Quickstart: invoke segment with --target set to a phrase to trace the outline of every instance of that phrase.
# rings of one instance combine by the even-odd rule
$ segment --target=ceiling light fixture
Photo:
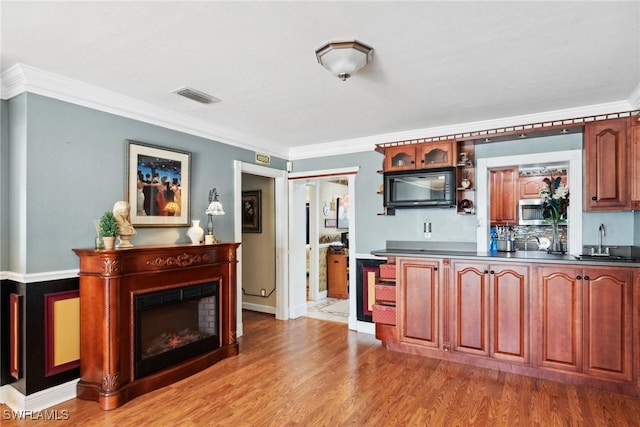
[[[318,62],[333,74],[344,81],[362,68],[373,59],[373,48],[355,40],[349,41],[338,41],[330,42],[315,51]]]

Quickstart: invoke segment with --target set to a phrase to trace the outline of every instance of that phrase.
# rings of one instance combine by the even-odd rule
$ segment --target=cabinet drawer
[[[379,323],[391,325],[396,325],[396,306],[391,306],[379,304],[374,304],[372,308],[372,318],[374,323]]]
[[[382,264],[379,266],[380,272],[380,278],[383,279],[395,279],[396,277],[396,265],[394,264]]]
[[[375,298],[376,302],[391,303],[396,303],[396,286],[383,284],[375,284]]]

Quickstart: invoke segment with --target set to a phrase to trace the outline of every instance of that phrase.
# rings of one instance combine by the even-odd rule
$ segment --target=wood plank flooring
[[[374,337],[349,331],[345,325],[306,318],[278,322],[270,315],[244,311],[245,336],[240,339],[240,355],[220,362],[204,371],[172,385],[137,398],[115,410],[102,412],[97,403],[73,399],[48,410],[68,411],[68,419],[63,421],[7,420],[7,406],[0,407],[1,427],[58,425],[139,427],[144,426],[547,426],[640,426],[640,399],[603,391],[387,351]]]

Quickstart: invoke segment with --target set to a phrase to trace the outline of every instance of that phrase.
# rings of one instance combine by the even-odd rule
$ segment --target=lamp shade
[[[344,81],[362,68],[373,59],[373,48],[370,47],[356,40],[346,41],[330,42],[316,50],[316,56],[319,63],[333,74]]]
[[[214,200],[209,205],[205,213],[208,215],[225,215],[224,209],[220,201]]]

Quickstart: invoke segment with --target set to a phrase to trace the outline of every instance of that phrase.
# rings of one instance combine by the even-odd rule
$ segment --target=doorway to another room
[[[314,179],[306,183],[305,194],[307,211],[306,232],[307,237],[306,246],[306,306],[307,310],[306,317],[348,324],[349,313],[349,210],[349,178],[332,176],[326,178]]]

